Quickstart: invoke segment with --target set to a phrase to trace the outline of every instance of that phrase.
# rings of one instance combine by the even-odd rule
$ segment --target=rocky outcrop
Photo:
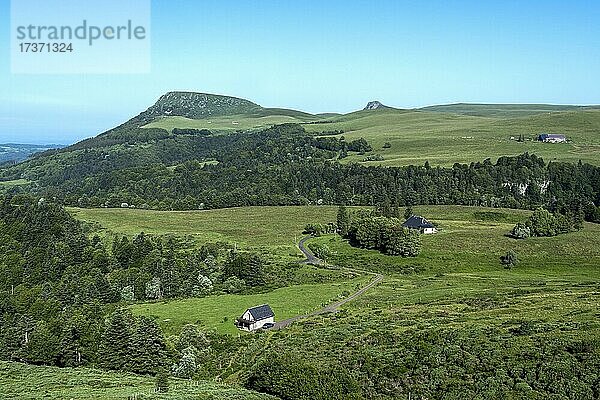
[[[240,98],[202,93],[188,92],[168,92],[160,97],[156,103],[145,111],[135,118],[137,124],[142,125],[162,116],[180,116],[193,119],[201,119],[216,116],[246,114],[255,112],[259,112],[264,109],[257,104]]]
[[[377,101],[370,101],[363,110],[373,110],[385,108],[389,108],[381,103],[382,102]]]

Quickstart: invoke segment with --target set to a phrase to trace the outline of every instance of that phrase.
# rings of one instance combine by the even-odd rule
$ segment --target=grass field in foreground
[[[127,399],[131,396],[137,394],[139,399],[154,400],[199,400],[203,399],[226,400],[245,400],[272,399],[273,397],[256,393],[242,389],[209,382],[193,382],[176,379],[170,379],[170,388],[168,393],[154,393],[154,378],[125,373],[110,372],[85,368],[60,368],[44,366],[35,366],[12,362],[0,361],[0,398],[7,400],[70,400],[108,400]]]
[[[235,334],[239,332],[233,323],[247,308],[265,303],[270,305],[274,312],[276,321],[307,313],[321,308],[332,300],[336,300],[356,290],[371,278],[367,276],[362,276],[339,283],[332,283],[301,285],[280,288],[267,293],[244,295],[218,295],[199,298],[140,304],[131,307],[132,313],[157,317],[160,324],[166,334],[178,334],[182,326],[188,323],[195,323],[207,329],[215,329],[220,333]]]
[[[76,218],[90,222],[94,222],[111,231],[131,235],[143,232],[150,234],[192,235],[199,243],[219,241],[236,242],[239,248],[259,250],[265,258],[282,257],[288,260],[298,258],[297,242],[302,236],[302,231],[307,222],[319,222],[326,223],[335,220],[337,207],[309,207],[254,207],[182,212],[161,212],[145,210],[117,209],[70,209]],[[345,292],[352,292],[359,285],[370,279],[366,276],[341,282],[303,285],[280,288],[268,293],[245,295],[222,295],[203,298],[141,304],[131,307],[135,313],[157,316],[166,333],[176,333],[185,323],[198,323],[210,329],[215,328],[218,332],[234,334],[238,332],[232,323],[246,308],[265,303],[271,304],[278,320],[313,311]],[[336,274],[335,280],[344,279],[341,273],[322,269],[306,270],[311,267],[297,267],[296,275],[309,274],[322,276]]]
[[[376,251],[353,248],[337,237],[329,236],[313,239],[327,244],[336,254],[329,260],[334,264],[383,272],[386,277],[384,282],[344,307],[354,314],[373,318],[373,310],[382,310],[382,314],[394,320],[391,329],[403,329],[424,324],[431,326],[443,324],[469,325],[474,324],[489,325],[516,324],[518,319],[535,321],[546,330],[558,325],[572,323],[572,331],[560,330],[561,334],[581,334],[600,331],[597,312],[600,304],[600,225],[586,223],[583,230],[550,238],[535,238],[519,241],[506,236],[515,223],[526,220],[530,211],[458,206],[416,206],[414,211],[439,224],[439,234],[422,236],[422,252],[416,259],[385,256]],[[180,232],[197,235],[204,240],[233,240],[248,246],[288,252],[296,252],[292,237],[299,234],[307,222],[329,222],[335,220],[336,207],[251,207],[245,208],[190,212],[163,212],[132,210],[74,210],[76,217],[98,222],[112,229],[126,233],[137,233],[141,229],[151,233]],[[283,302],[285,310],[275,310],[279,317],[290,311],[297,311],[295,304],[297,292],[289,287],[261,298],[227,297],[217,296],[166,304],[156,303],[135,306],[136,312],[158,316],[162,320],[177,317],[177,324],[198,321],[221,330],[232,332],[230,323],[248,306],[264,302]],[[313,289],[322,299],[310,299],[307,309],[334,297],[343,290],[341,286],[318,286]],[[513,270],[505,270],[498,259],[510,249],[517,250],[520,262]],[[226,323],[222,322],[224,315],[230,320]]]

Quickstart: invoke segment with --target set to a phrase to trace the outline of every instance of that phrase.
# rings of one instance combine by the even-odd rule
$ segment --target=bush
[[[556,227],[557,223],[553,215],[547,210],[540,208],[533,213],[529,219],[526,224],[530,229],[532,236],[555,236],[557,233]]]
[[[245,281],[235,276],[230,276],[223,284],[223,285],[225,292],[232,294],[238,293],[243,291],[244,290],[246,286]]]
[[[371,155],[364,158],[363,159],[364,162],[375,161],[384,161],[385,159],[382,155],[378,154],[373,154],[375,155]]]
[[[121,291],[121,299],[125,301],[134,301],[135,299],[135,295],[134,291],[133,286],[125,286]]]
[[[505,267],[505,268],[509,269],[516,266],[518,263],[518,257],[517,253],[513,250],[511,248],[506,254],[506,255],[500,257],[501,262]]]
[[[579,215],[570,213],[566,214],[562,214],[558,213],[554,214],[543,208],[539,208],[532,214],[526,222],[517,224],[511,231],[511,236],[518,239],[524,239],[531,236],[536,237],[550,237],[580,229],[582,226]]]
[[[307,224],[304,229],[303,234],[309,234],[313,236],[320,236],[323,231],[323,228],[321,224]]]
[[[372,249],[376,249],[386,254],[390,255],[408,257],[416,257],[420,252],[420,235],[418,231],[403,227],[401,221],[395,218],[360,213],[355,217],[351,218],[352,222],[348,234],[351,244],[363,248]]]
[[[327,245],[323,244],[315,243],[310,243],[308,246],[315,256],[323,260],[327,260],[332,254],[331,250],[330,249]]]
[[[173,128],[172,133],[175,135],[191,135],[204,136],[208,136],[212,134],[211,130],[206,129],[202,129],[182,128]]]
[[[348,151],[352,151],[357,152],[361,154],[363,154],[372,150],[372,148],[370,144],[363,138],[359,138],[348,143]]]
[[[180,360],[177,364],[173,365],[172,370],[173,375],[180,378],[189,379],[193,377],[197,370],[196,355],[199,351],[193,346],[189,346],[182,351],[182,355]]]
[[[511,236],[514,238],[519,239],[525,239],[531,236],[531,232],[530,228],[523,223],[518,223],[513,229],[511,232]]]
[[[363,398],[359,385],[346,369],[339,365],[334,368],[327,368],[304,361],[301,356],[288,354],[273,354],[267,358],[252,371],[246,382],[246,388],[277,396],[283,399],[292,400],[301,399],[324,400],[357,400]]]

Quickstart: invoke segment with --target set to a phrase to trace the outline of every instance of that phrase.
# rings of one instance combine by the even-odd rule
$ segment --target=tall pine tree
[[[104,368],[118,370],[129,370],[131,363],[131,355],[132,333],[130,328],[132,317],[128,311],[120,309],[114,312],[110,317],[105,330],[102,336],[98,354],[99,364]]]
[[[166,346],[163,334],[157,323],[153,320],[143,316],[138,318],[133,335],[132,340],[131,367],[134,372],[146,374],[155,374],[164,369],[166,357]]]
[[[337,229],[339,234],[343,237],[347,236],[349,227],[350,225],[350,219],[349,214],[345,206],[341,205],[338,209],[337,218]]]

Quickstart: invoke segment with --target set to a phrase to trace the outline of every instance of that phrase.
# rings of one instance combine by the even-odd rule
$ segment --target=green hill
[[[222,99],[218,96],[173,92],[162,97],[157,104],[142,114],[144,120],[154,116],[153,121],[143,126],[144,129],[159,128],[171,132],[174,128],[185,129],[206,129],[216,132],[228,132],[263,129],[274,124],[291,123],[302,123],[306,130],[315,134],[343,131],[344,138],[353,139],[364,138],[374,147],[371,153],[350,155],[345,161],[389,166],[422,164],[426,161],[433,165],[450,166],[457,162],[468,163],[489,158],[494,160],[501,156],[530,152],[542,156],[547,160],[582,161],[598,165],[600,161],[600,110],[598,106],[553,105],[539,104],[471,104],[463,103],[433,106],[410,110],[397,109],[384,105],[377,101],[369,102],[364,109],[346,114],[324,114],[314,115],[292,110],[263,108],[251,102],[233,98]],[[536,142],[535,137],[544,132],[568,134],[569,144],[549,145]],[[193,95],[198,96],[207,110],[191,111],[187,108],[175,108],[173,104],[188,104]],[[227,106],[217,111],[212,110],[228,103],[240,104],[234,107]],[[514,140],[524,134],[525,142]]]
[[[574,162],[581,160],[596,165],[600,164],[600,110],[590,109],[575,111],[561,111],[517,117],[477,116],[456,113],[415,110],[365,110],[327,119],[325,123],[304,125],[306,130],[317,134],[330,131],[343,131],[343,135],[347,140],[363,137],[372,145],[373,151],[363,155],[352,155],[344,161],[388,166],[422,164],[427,160],[432,165],[450,166],[457,162],[468,163],[489,158],[493,160],[506,155],[516,155],[527,152],[541,156],[548,161],[556,160]],[[545,132],[566,134],[569,142],[564,144],[546,144],[535,141],[539,134]],[[381,155],[384,160],[364,162],[365,158],[373,154]],[[525,137],[523,143],[517,140],[521,134]]]
[[[224,115],[243,114],[249,114],[261,111],[262,107],[250,101],[234,97],[202,93],[184,92],[169,92],[159,98],[157,102],[134,119],[142,123],[150,122],[159,117],[170,116],[180,116],[195,119],[205,118]]]
[[[257,104],[244,99],[228,96],[201,93],[185,92],[169,92],[159,98],[155,104],[129,122],[139,127],[144,126],[148,128],[156,127],[170,130],[174,128],[195,128],[199,126],[221,130],[250,129],[279,123],[302,122],[320,118],[310,114],[299,111],[279,108],[264,108]],[[239,121],[243,122],[242,126],[237,126]]]
[[[251,101],[235,97],[193,92],[169,92],[159,98],[157,102],[142,113],[121,125],[97,136],[77,143],[58,152],[67,153],[82,149],[112,149],[116,146],[128,145],[119,152],[137,152],[133,146],[142,145],[148,150],[164,148],[163,141],[173,139],[173,130],[207,130],[214,134],[255,131],[279,124],[293,123],[302,124],[307,131],[316,135],[340,132],[348,139],[365,138],[374,149],[366,154],[353,154],[344,161],[390,166],[420,164],[428,160],[431,165],[450,166],[457,162],[466,163],[508,155],[516,155],[526,152],[535,153],[547,160],[582,161],[598,165],[600,161],[600,110],[598,106],[527,104],[454,104],[433,106],[410,110],[396,109],[372,100],[362,110],[345,114],[311,114],[295,110],[276,108],[265,108]],[[544,132],[566,134],[569,140],[567,144],[549,145],[536,142],[535,137]],[[522,142],[515,140],[522,135],[526,139]]]
[[[547,104],[484,104],[462,103],[438,105],[419,108],[423,111],[452,113],[476,116],[499,117],[519,117],[547,113],[565,111],[583,111],[591,109],[599,109],[600,106],[553,105]]]

